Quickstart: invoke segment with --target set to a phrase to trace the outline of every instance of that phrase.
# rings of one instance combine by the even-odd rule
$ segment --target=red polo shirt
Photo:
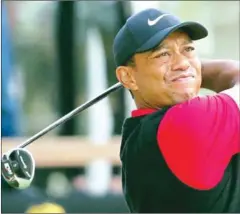
[[[232,98],[224,94],[218,94],[213,96],[198,97],[184,103],[175,106],[168,110],[165,116],[159,125],[157,137],[159,149],[163,156],[167,164],[170,169],[180,181],[193,188],[201,190],[207,190],[216,186],[221,179],[227,166],[231,159],[235,154],[240,153],[240,128],[239,124],[240,118],[240,112],[238,106]],[[150,109],[139,109],[132,112],[133,117],[152,113],[156,110]]]

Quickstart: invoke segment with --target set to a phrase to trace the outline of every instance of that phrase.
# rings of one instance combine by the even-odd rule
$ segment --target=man
[[[117,77],[124,87],[130,90],[137,107],[132,113],[132,117],[125,120],[120,155],[122,163],[122,176],[123,190],[130,212],[210,212],[240,212],[240,181],[239,94],[239,63],[232,61],[200,61],[193,41],[206,37],[209,32],[201,25],[194,22],[188,22],[182,23],[176,16],[154,9],[147,9],[130,17],[115,38],[113,50],[117,67],[116,72]],[[197,97],[201,86],[216,91],[216,95],[201,97]]]

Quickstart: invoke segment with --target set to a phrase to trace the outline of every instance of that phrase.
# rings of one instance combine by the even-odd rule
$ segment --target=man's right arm
[[[202,85],[201,87],[209,89],[214,91],[218,93],[233,87],[235,84],[239,83],[240,77],[240,66],[239,61],[229,60],[202,60]]]
[[[237,83],[236,85],[229,89],[223,91],[220,93],[226,94],[232,98],[240,109],[240,83]]]
[[[229,96],[237,103],[237,104],[239,108],[240,98],[240,90],[239,86],[240,82],[240,65],[239,61],[229,60],[203,60],[202,63],[202,85],[201,87],[209,89],[219,93],[219,92],[227,94]]]

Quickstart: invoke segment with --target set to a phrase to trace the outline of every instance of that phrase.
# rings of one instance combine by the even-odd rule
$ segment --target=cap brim
[[[196,22],[184,22],[182,23],[165,29],[160,31],[153,36],[139,48],[138,48],[136,52],[138,53],[143,52],[150,50],[158,45],[170,34],[178,30],[182,30],[182,31],[187,33],[192,40],[198,40],[204,38],[208,35],[208,32],[206,28],[202,25]]]

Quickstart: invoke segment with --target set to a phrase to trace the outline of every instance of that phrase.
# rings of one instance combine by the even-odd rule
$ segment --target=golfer
[[[204,61],[199,59],[194,41],[205,38],[208,34],[206,28],[199,23],[191,22],[182,22],[175,15],[154,9],[147,9],[136,14],[129,18],[126,23],[120,30],[115,38],[113,48],[116,65],[116,76],[126,89],[130,90],[136,105],[137,109],[132,111],[132,116],[126,119],[123,126],[120,156],[122,163],[122,181],[124,195],[130,211],[139,213],[182,212],[240,212],[240,132],[239,119],[240,115],[239,106],[239,62],[227,60],[216,60]],[[198,97],[200,86],[216,91],[216,95]]]

